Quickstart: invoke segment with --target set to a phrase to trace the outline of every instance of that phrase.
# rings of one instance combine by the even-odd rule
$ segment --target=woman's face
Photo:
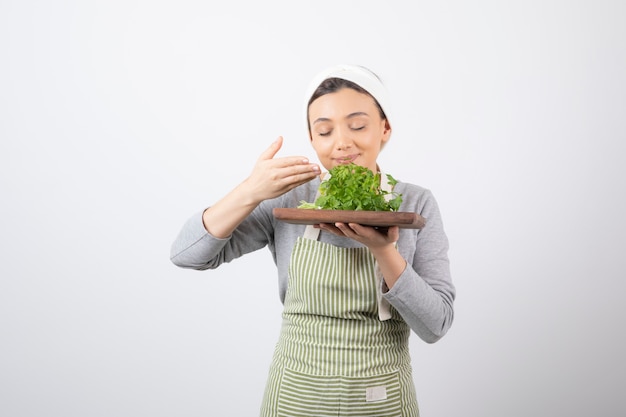
[[[328,170],[340,164],[354,163],[368,168],[376,173],[377,168],[377,157],[384,143],[388,141],[392,130],[386,120],[382,119],[373,98],[350,88],[343,88],[333,93],[326,94],[313,101],[309,107],[309,117],[311,141],[321,163]]]

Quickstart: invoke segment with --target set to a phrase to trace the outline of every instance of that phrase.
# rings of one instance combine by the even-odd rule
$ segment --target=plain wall
[[[315,159],[304,130],[303,95],[310,78],[323,68],[339,63],[362,64],[376,71],[387,84],[394,102],[394,132],[380,159],[380,167],[397,178],[430,188],[439,202],[449,239],[452,270],[458,293],[455,322],[447,336],[431,346],[411,336],[415,382],[423,417],[614,416],[626,413],[622,393],[626,380],[624,328],[626,175],[623,162],[626,151],[626,3],[619,1],[445,1],[441,2],[319,1],[214,2],[198,1],[0,1],[0,415],[9,417],[38,416],[256,416],[281,321],[275,269],[268,250],[259,251],[212,272],[177,269],[169,260],[169,248],[185,219],[218,199],[248,175],[258,155],[280,134],[286,138],[280,155],[302,155]]]

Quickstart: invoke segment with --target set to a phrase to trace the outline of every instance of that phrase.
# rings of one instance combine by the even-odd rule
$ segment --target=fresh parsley
[[[319,190],[320,194],[313,204],[302,200],[298,208],[313,209],[348,210],[381,211],[397,211],[402,201],[402,195],[395,192],[387,192],[380,187],[381,173],[374,174],[370,169],[351,163],[353,164],[338,165],[329,171],[330,177],[321,182]],[[398,182],[392,176],[387,174],[388,185],[394,185]]]

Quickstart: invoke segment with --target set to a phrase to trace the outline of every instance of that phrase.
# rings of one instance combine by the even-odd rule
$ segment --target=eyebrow
[[[348,119],[360,116],[367,116],[369,117],[368,113],[364,112],[354,112],[345,117]],[[321,117],[317,119],[311,124],[317,124],[315,123],[330,121],[331,119],[323,117]]]

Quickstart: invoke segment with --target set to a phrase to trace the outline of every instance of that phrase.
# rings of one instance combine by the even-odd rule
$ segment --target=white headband
[[[324,80],[331,78],[338,78],[353,82],[368,92],[378,103],[385,114],[390,125],[391,116],[390,101],[388,91],[376,74],[364,67],[353,65],[337,65],[321,72],[314,77],[307,89],[305,105],[305,119],[308,130],[308,102],[315,91]]]

